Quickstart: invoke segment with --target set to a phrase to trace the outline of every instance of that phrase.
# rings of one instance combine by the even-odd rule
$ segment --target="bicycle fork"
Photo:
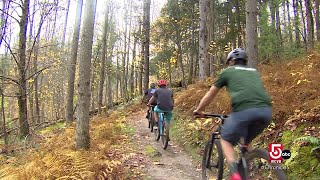
[[[241,155],[241,159],[239,160],[238,167],[240,169],[238,169],[243,180],[247,180],[248,178],[248,167],[247,162],[245,158],[245,153],[249,152],[248,151],[247,147],[243,145],[240,146]]]

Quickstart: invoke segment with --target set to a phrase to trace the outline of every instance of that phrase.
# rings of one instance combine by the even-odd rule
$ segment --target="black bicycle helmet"
[[[155,83],[151,83],[150,86],[150,88],[155,88],[156,86],[156,84]]]
[[[242,48],[237,48],[233,50],[228,54],[226,61],[226,63],[227,65],[229,61],[232,60],[240,60],[247,61],[247,55],[246,51]]]

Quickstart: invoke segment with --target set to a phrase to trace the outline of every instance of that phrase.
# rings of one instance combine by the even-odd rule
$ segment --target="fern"
[[[300,137],[294,140],[294,142],[303,141],[311,143],[311,144],[317,146],[313,148],[312,147],[311,152],[313,152],[320,149],[320,139],[315,137],[309,136],[303,136],[305,137]]]
[[[294,142],[303,141],[305,141],[311,143],[313,145],[320,145],[320,139],[316,138],[317,137],[307,136],[303,136],[305,137],[300,137],[294,140]]]

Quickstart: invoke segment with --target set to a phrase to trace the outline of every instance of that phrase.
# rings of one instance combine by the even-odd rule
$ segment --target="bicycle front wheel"
[[[213,140],[209,140],[206,145],[205,148],[202,161],[202,180],[214,179],[221,180],[222,180],[223,176],[223,161],[224,163],[223,156],[220,141],[219,139],[215,139]]]
[[[150,131],[153,132],[154,120],[154,119],[153,115],[154,117],[153,112],[152,110],[149,116],[149,121]]]
[[[163,128],[161,137],[162,145],[163,149],[166,149],[168,145],[169,139],[169,123],[164,119],[163,127],[161,128]]]
[[[284,171],[284,167],[280,164],[274,163],[269,163],[269,156],[267,151],[263,149],[254,149],[254,150],[245,154],[245,158],[247,162],[249,179],[258,179],[281,180],[285,180],[288,178],[287,177]]]

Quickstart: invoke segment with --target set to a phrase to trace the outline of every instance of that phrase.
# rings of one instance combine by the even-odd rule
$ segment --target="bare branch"
[[[26,81],[27,81],[32,78],[32,77],[37,76],[43,71],[51,67],[51,65],[46,67],[45,67],[39,70],[27,78],[26,77]]]
[[[12,50],[9,43],[7,42],[5,38],[3,38],[3,40],[5,43],[7,48],[9,49],[10,53],[12,56],[18,67],[20,68],[20,66],[14,52]]]
[[[20,83],[15,79],[1,75],[0,76],[1,79],[13,82],[19,86],[20,86]]]
[[[1,9],[0,10],[0,11],[9,16],[13,19],[19,23],[19,20],[18,19],[14,17],[10,14]]]
[[[43,15],[42,13],[39,26],[36,36],[35,35],[34,39],[30,52],[27,64],[26,69],[27,70],[30,64],[31,59],[31,55],[35,46],[36,42],[37,42],[37,38],[38,38],[43,24],[46,18],[51,12],[51,11],[53,8],[53,6],[51,6],[51,7],[46,14]]]

